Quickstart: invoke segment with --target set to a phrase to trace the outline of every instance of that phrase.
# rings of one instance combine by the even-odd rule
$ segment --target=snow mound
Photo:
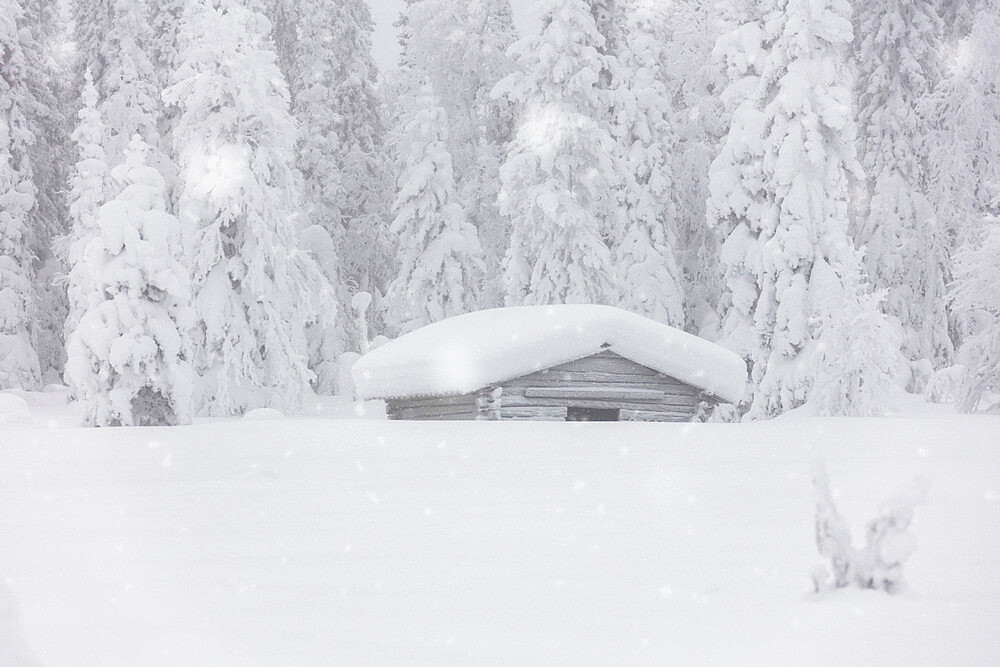
[[[0,392],[0,423],[26,423],[31,421],[31,412],[28,404],[25,399],[12,393]]]
[[[499,382],[608,350],[689,384],[731,403],[742,399],[746,380],[746,363],[737,355],[711,342],[622,309],[596,305],[554,305],[490,309],[453,317],[413,331],[364,355],[353,367],[352,374],[359,399],[465,394]]]
[[[285,418],[285,414],[280,410],[272,408],[260,408],[251,410],[243,415],[243,419],[248,420],[279,420]]]

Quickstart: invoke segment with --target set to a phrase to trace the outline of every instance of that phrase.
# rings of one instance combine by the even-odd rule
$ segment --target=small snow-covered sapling
[[[817,547],[821,555],[829,559],[833,575],[826,565],[817,566],[811,574],[816,593],[851,586],[895,593],[902,591],[905,586],[902,574],[903,565],[916,549],[916,539],[909,530],[915,507],[925,502],[929,485],[924,478],[917,478],[880,506],[880,515],[868,523],[866,530],[865,545],[860,549],[853,547],[849,525],[836,509],[826,468],[819,464],[814,468],[813,480],[817,497],[815,530]]]

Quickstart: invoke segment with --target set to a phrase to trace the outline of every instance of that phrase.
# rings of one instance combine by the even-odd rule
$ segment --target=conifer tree
[[[507,243],[507,223],[496,207],[500,166],[516,126],[517,108],[508,98],[490,96],[490,90],[514,69],[507,50],[517,37],[510,0],[473,0],[457,3],[446,0],[422,0],[407,7],[403,60],[404,75],[416,81],[427,81],[449,120],[448,147],[455,165],[455,172],[462,175],[457,190],[460,204],[470,222],[477,228],[483,245],[490,275],[499,275]],[[487,281],[482,305],[495,306],[502,302],[502,284],[497,280]]]
[[[924,101],[920,111],[929,121],[930,128],[926,144],[930,176],[930,196],[946,239],[951,241],[951,250],[965,246],[973,246],[981,240],[983,224],[1000,215],[1000,76],[1000,1],[984,0],[969,34],[958,46],[954,57],[938,86]]]
[[[493,92],[523,106],[524,116],[501,170],[500,211],[510,219],[511,236],[503,267],[507,304],[617,303],[617,297],[608,239],[614,227],[606,222],[616,211],[614,196],[619,186],[615,160],[616,144],[607,127],[608,93],[599,87],[599,77],[605,66],[605,58],[598,49],[605,43],[594,21],[590,6],[583,0],[549,4],[542,17],[542,34],[524,37],[510,48],[518,68],[499,83]]]
[[[304,200],[311,222],[325,228],[336,242],[342,261],[342,282],[350,282],[365,290],[383,288],[388,278],[384,230],[390,215],[392,192],[381,94],[378,88],[378,72],[372,56],[373,19],[365,0],[293,0],[285,10],[288,32],[295,38],[286,38],[289,54],[287,67],[295,116],[302,127],[298,149],[298,168],[303,172]]]
[[[94,79],[100,96],[99,108],[106,130],[104,148],[110,163],[117,164],[124,161],[125,150],[134,134],[138,133],[155,151],[150,155],[151,165],[162,169],[163,158],[159,151],[160,140],[157,123],[160,114],[159,83],[151,57],[153,37],[149,22],[149,11],[145,0],[112,0],[110,7],[112,12],[109,32],[103,36],[102,47],[105,51],[105,66],[100,79]]]
[[[865,293],[856,254],[847,233],[849,178],[858,172],[850,91],[846,89],[842,49],[851,39],[850,6],[843,0],[827,0],[817,3],[800,0],[782,0],[767,8],[759,20],[747,22],[718,42],[733,75],[727,96],[743,100],[735,104],[732,126],[723,150],[712,166],[709,220],[723,235],[722,258],[729,293],[724,326],[727,342],[749,359],[754,394],[748,417],[771,417],[804,404],[816,381],[821,348],[833,345],[830,340],[820,341],[820,334],[832,321],[831,295],[846,291],[846,300],[861,300]],[[882,396],[865,400],[868,407],[886,398]],[[841,365],[837,372],[846,377],[852,369]]]
[[[980,6],[968,35],[957,47],[955,59],[943,80],[927,102],[926,109],[934,128],[928,143],[932,175],[932,196],[939,215],[956,248],[952,297],[953,330],[962,342],[955,359],[965,367],[958,406],[962,411],[973,411],[979,407],[987,393],[1000,388],[1000,300],[996,298],[997,268],[1000,264],[1000,100],[1000,1],[986,0]]]
[[[122,190],[99,208],[95,235],[86,245],[81,267],[88,272],[89,306],[68,340],[67,380],[84,408],[86,423],[93,426],[168,425],[190,421],[191,384],[190,353],[185,333],[189,311],[189,283],[186,271],[177,259],[182,255],[181,233],[177,218],[166,212],[165,181],[156,169],[144,163],[151,148],[136,134],[126,151],[126,161],[110,172]]]
[[[139,133],[153,148],[151,163],[165,172],[163,157],[159,152],[159,137],[157,125],[161,108],[159,97],[160,81],[152,59],[157,46],[165,46],[162,34],[155,44],[150,21],[162,19],[162,13],[177,9],[169,2],[163,7],[157,6],[157,15],[152,17],[147,0],[99,0],[95,2],[78,2],[73,5],[74,33],[77,54],[76,79],[82,84],[85,70],[89,70],[98,94],[98,106],[105,123],[103,144],[109,163],[116,164],[123,161],[125,149],[134,134]]]
[[[365,2],[279,0],[268,4],[279,65],[288,79],[292,112],[300,127],[295,158],[302,199],[302,248],[320,259],[320,269],[339,303],[347,304],[362,285],[371,290],[371,280],[384,289],[387,259],[383,235],[389,195],[381,123],[381,94],[375,88],[376,69],[370,52],[372,21]],[[310,349],[362,349],[361,334],[347,308],[338,308],[336,318],[325,318],[310,329]],[[317,389],[336,385],[336,367],[325,360],[321,367],[334,369],[332,378],[318,371]]]
[[[886,291],[885,311],[899,319],[905,333],[905,350],[912,359],[929,359],[937,366],[949,364],[953,350],[945,308],[945,284],[948,274],[948,242],[926,193],[929,181],[924,146],[929,128],[917,109],[939,79],[941,25],[932,0],[881,0],[858,5],[857,25],[860,44],[857,50],[860,148],[871,203],[853,235],[859,246],[865,247],[865,268],[875,287]]]
[[[673,134],[670,99],[659,68],[663,58],[661,45],[653,33],[650,14],[644,7],[634,7],[611,22],[616,51],[612,55],[617,68],[610,82],[612,100],[610,126],[617,143],[621,187],[619,198],[624,214],[622,221],[623,228],[615,233],[612,248],[622,295],[621,304],[634,311],[675,326],[683,326],[685,320],[680,271],[673,253],[675,214],[672,199],[672,162]],[[614,7],[605,9],[613,17]]]
[[[28,68],[21,46],[17,23],[21,18],[20,4],[9,0],[0,4],[0,48],[4,55],[0,68],[0,388],[36,389],[40,383],[41,371],[35,346],[37,339],[37,308],[31,215],[36,202],[36,193],[30,161],[29,151],[34,139],[25,107],[31,105],[31,95],[26,83]]]
[[[481,247],[474,227],[468,222],[456,196],[451,156],[447,147],[447,119],[444,110],[437,105],[428,85],[407,105],[411,112],[398,148],[403,165],[394,211],[396,216],[390,228],[391,235],[404,240],[400,247],[401,271],[389,286],[384,302],[390,327],[400,333],[455,315],[474,310],[484,269]]]
[[[714,339],[719,336],[717,308],[721,296],[719,254],[716,235],[705,225],[707,201],[709,197],[709,167],[719,151],[719,145],[728,128],[730,112],[721,100],[725,76],[721,61],[711,55],[718,36],[734,27],[719,5],[696,0],[676,0],[668,6],[661,4],[639,4],[648,17],[651,30],[663,44],[661,68],[671,99],[675,140],[672,152],[672,200],[676,217],[676,236],[675,253],[682,270],[688,329]]]
[[[993,219],[983,228],[977,244],[964,247],[955,255],[955,282],[952,288],[953,306],[968,324],[969,332],[956,357],[964,368],[957,407],[960,411],[971,412],[979,408],[988,392],[1000,392],[1000,300],[996,287],[1000,278],[1000,219]]]
[[[175,66],[178,46],[178,36],[183,16],[184,6],[188,0],[157,0],[150,8],[150,25],[153,38],[149,53],[156,70],[160,75],[161,82],[169,85],[169,77]]]
[[[178,64],[164,99],[179,109],[172,136],[180,168],[179,216],[190,244],[186,254],[193,281],[193,300],[196,322],[193,335],[195,370],[201,377],[201,404],[207,414],[228,415],[263,406],[294,409],[308,390],[312,375],[306,366],[305,343],[300,333],[312,315],[306,312],[314,298],[305,276],[306,257],[297,252],[293,217],[299,209],[291,166],[296,136],[285,80],[278,68],[266,17],[234,0],[215,0],[187,6],[181,32]]]
[[[81,96],[83,106],[78,113],[79,122],[72,134],[79,158],[70,177],[68,198],[70,222],[71,226],[64,250],[64,260],[68,269],[67,289],[69,306],[65,326],[67,340],[77,326],[84,312],[88,310],[95,292],[91,284],[91,275],[83,262],[84,250],[97,233],[98,211],[107,199],[110,186],[107,162],[103,148],[104,127],[97,109],[98,94],[88,69],[84,75],[84,85]]]
[[[38,303],[36,347],[43,375],[48,380],[54,380],[61,375],[65,357],[63,327],[67,312],[65,288],[56,280],[63,269],[56,255],[55,247],[66,232],[65,223],[67,217],[65,189],[72,152],[69,139],[69,124],[61,95],[66,87],[64,66],[58,59],[62,25],[58,3],[54,0],[25,0],[22,5],[24,12],[19,32],[26,65],[25,83],[29,92],[24,109],[33,139],[28,150],[37,200],[30,214],[31,250],[35,258]]]

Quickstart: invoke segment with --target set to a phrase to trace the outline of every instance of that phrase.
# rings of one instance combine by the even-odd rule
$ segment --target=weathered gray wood
[[[513,395],[505,395],[501,404],[501,411],[510,408],[522,408],[534,406],[545,407],[572,407],[609,409],[614,408],[637,409],[658,409],[684,411],[694,415],[698,403],[682,402],[627,401],[621,400],[580,399],[535,398]]]
[[[481,390],[476,394],[475,401],[477,412],[477,418],[481,420],[488,420],[492,421],[500,419],[501,398],[503,392],[502,387],[488,387]]]
[[[501,407],[501,420],[551,421],[565,421],[567,413],[566,407],[557,407],[528,406],[524,407]]]
[[[622,421],[653,421],[684,422],[688,421],[693,417],[693,413],[671,411],[636,409],[621,409],[618,417]]]
[[[530,398],[598,399],[603,400],[622,399],[620,400],[661,401],[664,397],[664,392],[657,390],[629,387],[593,386],[570,385],[572,386],[526,387],[523,395]]]
[[[525,386],[558,385],[571,383],[604,384],[645,388],[673,388],[679,392],[697,394],[700,390],[665,376],[661,378],[647,377],[643,378],[625,375],[613,375],[602,373],[580,372],[571,373],[545,374],[535,374],[509,380],[503,383],[504,386]]]
[[[474,395],[464,394],[466,395],[437,396],[433,397],[409,397],[405,398],[389,399],[386,404],[391,403],[404,407],[441,406],[457,405],[470,406],[474,406],[476,398]]]
[[[565,363],[504,382],[505,386],[510,384],[529,385],[544,383],[590,382],[634,385],[640,383],[649,386],[674,386],[685,392],[696,394],[699,390],[679,380],[606,351],[596,355]]]
[[[474,413],[462,413],[460,414],[438,414],[415,420],[422,421],[478,421],[478,415]]]
[[[450,413],[467,412],[477,412],[474,402],[466,405],[450,405],[446,404],[438,405],[394,405],[387,402],[387,411],[398,412],[410,411],[414,412],[437,411]]]
[[[473,397],[465,396],[464,404],[458,404],[453,402],[441,401],[437,403],[427,402],[414,403],[405,401],[389,400],[386,407],[387,415],[390,419],[474,419],[478,413]]]
[[[565,401],[586,400],[616,400],[620,402],[667,403],[674,403],[684,405],[694,405],[700,403],[703,399],[699,396],[662,392],[659,399],[636,396],[627,398],[616,398],[616,392],[610,391],[606,393],[598,392],[593,393],[581,392],[578,398],[571,398],[562,393],[552,396],[539,396],[526,394],[526,388],[508,388],[501,400],[503,404],[507,404],[510,400],[545,402],[555,401],[560,404]]]
[[[434,411],[430,410],[426,411],[411,411],[387,413],[388,418],[392,420],[476,420],[479,415],[474,412],[450,412]]]
[[[505,386],[512,383],[518,383],[529,385],[540,383],[551,382],[579,381],[584,382],[622,384],[633,385],[638,384],[676,386],[695,392],[700,390],[666,375],[654,376],[643,376],[627,374],[615,374],[583,370],[577,371],[565,371],[545,373],[535,373],[506,381],[501,384]]]
[[[603,352],[523,376],[461,396],[425,397],[387,400],[387,413],[391,419],[443,420],[566,420],[567,408],[619,409],[621,420],[662,421],[686,421],[698,414],[699,406],[706,398],[703,392],[674,378],[631,361],[609,351]],[[710,398],[706,400],[711,407],[715,401]]]
[[[632,361],[613,353],[606,352],[579,359],[550,367],[549,372],[585,370],[614,373],[624,373],[638,375],[656,375],[661,373],[655,370]]]

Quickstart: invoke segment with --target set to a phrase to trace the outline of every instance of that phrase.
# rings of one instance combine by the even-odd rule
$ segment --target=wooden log
[[[444,414],[425,417],[417,419],[410,419],[414,421],[477,421],[478,415],[474,413],[462,413],[460,414]]]
[[[478,420],[478,415],[474,413],[425,413],[427,414],[402,416],[394,414],[392,415],[387,415],[390,420],[397,421],[474,421]]]
[[[554,398],[581,399],[659,401],[663,399],[665,394],[661,391],[641,388],[625,387],[568,385],[570,386],[550,386],[546,387],[530,386],[525,388],[524,396],[531,398]]]
[[[526,407],[502,407],[500,411],[502,420],[552,421],[565,421],[567,413],[566,407],[524,406]]]
[[[669,377],[655,378],[624,375],[614,375],[603,373],[581,372],[537,373],[510,380],[504,383],[504,388],[515,387],[563,385],[572,384],[609,385],[662,390],[682,394],[695,396],[701,394],[700,390]]]
[[[683,397],[664,396],[661,400],[642,401],[635,399],[607,399],[603,397],[587,398],[575,398],[537,397],[526,396],[522,393],[510,391],[504,394],[500,402],[501,408],[516,407],[527,407],[535,405],[546,407],[571,406],[581,408],[621,408],[642,410],[646,409],[689,410],[693,412],[700,402],[697,398],[689,396]]]
[[[690,420],[694,414],[693,412],[663,411],[658,410],[622,409],[619,417],[621,421],[642,421],[685,422]]]
[[[450,405],[475,406],[476,396],[472,394],[464,394],[462,395],[439,396],[433,397],[409,397],[405,398],[389,399],[392,403],[405,407],[439,406]]]
[[[433,405],[421,406],[400,406],[387,403],[387,414],[390,419],[474,419],[478,414],[474,405],[465,406],[443,405],[437,406]]]

